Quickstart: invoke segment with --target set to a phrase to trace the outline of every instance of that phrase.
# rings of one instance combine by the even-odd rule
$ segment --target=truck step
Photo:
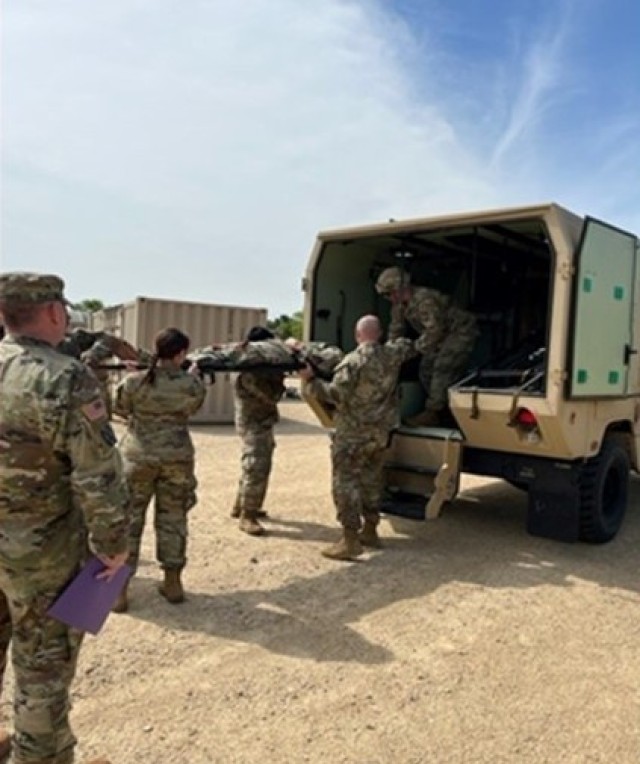
[[[426,498],[422,496],[403,493],[397,496],[389,496],[384,498],[381,503],[381,513],[413,520],[425,521],[426,517]]]
[[[450,441],[448,440],[463,441],[462,433],[457,429],[438,427],[411,427],[404,425],[400,425],[392,430],[391,437],[398,435],[416,438],[426,438],[434,440]]]
[[[396,471],[431,476],[435,476],[438,472],[438,468],[427,467],[419,465],[415,465],[398,462],[389,462],[384,465],[384,469]]]

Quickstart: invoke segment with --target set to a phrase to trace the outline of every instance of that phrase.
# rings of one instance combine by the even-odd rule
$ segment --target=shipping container
[[[106,331],[125,339],[137,348],[153,351],[153,339],[157,332],[171,326],[176,327],[188,334],[193,349],[211,344],[241,341],[252,326],[259,325],[266,326],[267,312],[266,308],[233,306],[179,301],[139,296],[130,302],[106,308],[92,314],[92,330],[97,331]],[[233,423],[233,384],[235,373],[218,373],[215,384],[210,385],[204,405],[192,419],[192,423]]]

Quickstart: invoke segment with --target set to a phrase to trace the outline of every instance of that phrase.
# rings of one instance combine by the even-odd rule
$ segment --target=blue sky
[[[267,308],[272,316],[302,307],[300,283],[316,233],[324,228],[487,207],[555,201],[580,214],[589,214],[640,234],[640,2],[626,0],[256,0],[5,0],[3,5],[2,268],[56,271],[66,279],[71,300],[96,297],[111,305],[141,295]]]

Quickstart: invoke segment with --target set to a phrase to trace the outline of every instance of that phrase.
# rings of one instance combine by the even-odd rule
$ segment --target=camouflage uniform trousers
[[[383,488],[383,464],[388,435],[380,431],[349,436],[338,433],[333,436],[331,447],[332,477],[332,494],[337,514],[337,520],[346,530],[360,530],[362,518],[376,524],[379,520],[379,511]]]
[[[258,427],[245,426],[239,431],[242,439],[241,473],[237,493],[235,507],[242,511],[256,511],[261,509],[265,498],[272,466],[273,451],[276,445],[272,426]]]
[[[435,352],[428,352],[421,357],[418,375],[423,388],[426,393],[425,409],[433,411],[440,411],[446,407],[448,402],[448,388],[464,375],[477,335],[475,324],[460,327],[449,334]]]
[[[133,574],[137,570],[139,558],[141,541],[144,529],[147,509],[151,499],[155,497],[154,527],[156,538],[156,558],[164,570],[181,570],[186,564],[186,551],[188,531],[187,513],[197,503],[196,494],[197,482],[194,473],[194,463],[190,461],[167,463],[142,463],[125,461],[125,472],[130,493],[130,510],[131,514],[128,563],[132,568]]]
[[[9,641],[12,641],[12,658],[15,680],[14,705],[14,763],[18,764],[45,761],[57,764],[70,764],[74,759],[75,738],[70,727],[68,717],[70,708],[69,689],[74,677],[83,634],[47,616],[46,610],[78,568],[77,564],[61,569],[48,568],[46,582],[36,574],[33,581],[25,583],[24,572],[0,567],[0,598],[1,646],[4,650],[4,661]],[[14,580],[19,580],[19,586],[14,586]]]

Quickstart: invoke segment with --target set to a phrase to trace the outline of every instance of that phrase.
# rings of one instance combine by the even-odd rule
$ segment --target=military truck
[[[637,471],[640,410],[640,317],[637,276],[638,237],[604,222],[572,213],[553,202],[543,204],[390,222],[318,233],[303,282],[305,339],[335,343],[348,350],[354,346],[353,324],[364,313],[375,313],[388,323],[390,306],[373,288],[379,272],[394,264],[409,272],[413,284],[436,288],[476,314],[480,334],[465,374],[449,388],[449,424],[445,427],[418,428],[402,425],[402,419],[422,409],[424,400],[415,362],[404,366],[399,381],[399,420],[390,437],[385,461],[385,513],[433,519],[458,492],[461,472],[501,478],[528,492],[527,530],[532,534],[564,541],[607,542],[619,532],[626,511],[630,470]],[[333,411],[307,394],[307,399],[325,426],[331,428]]]

